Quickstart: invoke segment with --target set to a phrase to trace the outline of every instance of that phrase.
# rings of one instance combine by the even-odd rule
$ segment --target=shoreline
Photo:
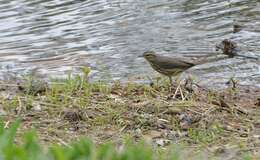
[[[33,86],[29,82],[15,92],[16,93],[2,94],[6,91],[2,91],[0,97],[2,101],[2,116],[6,127],[17,118],[21,118],[21,126],[18,132],[18,139],[23,132],[28,130],[33,129],[37,132],[40,142],[47,146],[54,143],[66,145],[82,137],[87,137],[92,139],[95,143],[100,144],[105,143],[110,141],[116,144],[121,144],[125,136],[138,141],[142,139],[149,143],[162,147],[166,147],[172,144],[188,144],[192,148],[199,148],[203,146],[210,149],[214,154],[216,148],[232,145],[232,149],[239,155],[245,151],[246,153],[259,154],[258,148],[260,143],[260,88],[247,88],[237,85],[221,91],[216,91],[204,88],[194,86],[191,88],[183,86],[183,93],[186,98],[182,100],[179,92],[174,99],[173,95],[176,85],[169,88],[168,81],[154,82],[152,86],[145,84],[127,83],[122,85],[119,81],[110,85],[99,82],[91,83],[87,81],[88,71],[84,76],[71,77],[60,83],[53,83],[53,86],[45,87]],[[242,143],[244,147],[239,148]]]

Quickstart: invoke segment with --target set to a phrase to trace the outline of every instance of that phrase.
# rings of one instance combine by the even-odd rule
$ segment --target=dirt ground
[[[174,93],[176,86],[170,88],[166,85],[148,85],[130,84],[122,85],[119,83],[108,86],[101,84],[90,84],[86,87],[78,86],[70,90],[65,86],[58,88],[48,88],[42,92],[31,94],[25,92],[21,88],[15,92],[7,92],[11,89],[2,89],[1,96],[1,112],[6,128],[17,118],[21,118],[22,123],[18,133],[18,140],[20,134],[29,129],[35,129],[41,142],[46,145],[57,143],[63,145],[68,145],[81,137],[88,137],[98,144],[106,142],[111,142],[116,145],[120,146],[124,140],[130,138],[138,141],[143,140],[156,146],[166,147],[172,144],[178,144],[187,146],[193,150],[206,152],[224,159],[230,159],[246,154],[256,155],[256,157],[260,155],[260,88],[256,88],[247,86],[234,86],[222,91],[214,91],[199,87],[192,87],[182,86],[183,99],[179,91],[174,98]]]

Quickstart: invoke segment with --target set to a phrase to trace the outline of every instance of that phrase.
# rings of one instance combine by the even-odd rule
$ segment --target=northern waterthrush
[[[186,61],[183,59],[179,58],[175,58],[164,56],[158,55],[153,51],[147,51],[143,53],[142,57],[144,57],[150,64],[153,69],[162,74],[169,77],[170,82],[172,85],[172,76],[175,76],[188,69],[196,65],[194,63]]]

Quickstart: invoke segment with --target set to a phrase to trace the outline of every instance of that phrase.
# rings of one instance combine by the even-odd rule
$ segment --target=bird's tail
[[[196,65],[200,65],[206,63],[214,62],[220,60],[226,59],[229,57],[226,55],[217,55],[213,56],[209,56],[201,58],[199,58],[193,61],[194,64]]]

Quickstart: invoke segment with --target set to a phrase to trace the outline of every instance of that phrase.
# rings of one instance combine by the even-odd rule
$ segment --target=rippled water
[[[16,0],[10,1],[2,0],[0,4],[0,66],[2,78],[11,75],[23,74],[31,71],[39,73],[46,77],[51,76],[62,77],[69,71],[77,72],[80,66],[89,66],[92,70],[91,78],[95,80],[117,80],[138,79],[135,77],[145,77],[154,73],[145,61],[137,56],[147,50],[153,50],[163,54],[175,56],[191,55],[216,54],[214,50],[215,44],[226,38],[236,41],[241,48],[241,54],[252,54],[260,56],[260,0],[149,0],[145,1],[129,0],[35,0]],[[203,84],[208,85],[225,83],[231,77],[236,77],[243,84],[252,84],[260,86],[260,61],[238,58],[233,58],[195,67],[187,72],[195,77]],[[234,21],[242,25],[244,29],[237,33],[232,33]]]

